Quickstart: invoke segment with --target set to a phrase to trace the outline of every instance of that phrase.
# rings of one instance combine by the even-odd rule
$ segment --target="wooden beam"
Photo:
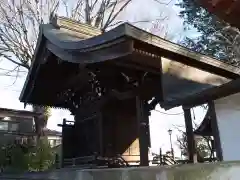
[[[183,107],[184,113],[185,122],[186,130],[187,144],[189,160],[190,163],[196,163],[197,161],[197,155],[196,150],[194,137],[193,128],[192,124],[191,111],[190,112],[191,109]]]
[[[118,92],[120,91],[113,90],[110,92],[110,96],[111,96],[119,100],[123,100],[130,99],[136,97],[137,93],[138,88],[137,90],[137,88],[135,89],[123,92]]]
[[[139,132],[139,137],[140,155],[140,166],[147,166],[149,165],[148,154],[149,140],[148,127],[149,129],[148,123],[149,119],[148,118],[148,114],[146,114],[146,108],[144,100],[143,100],[138,97],[136,97],[136,102],[137,116]]]
[[[137,70],[145,72],[149,72],[154,74],[159,75],[161,72],[156,69],[142,65],[134,63],[128,62],[130,61],[124,60],[126,61],[118,61],[114,62],[114,64],[120,67],[129,68],[127,69]]]
[[[149,105],[149,110],[151,110],[155,109],[156,105],[162,102],[164,102],[164,94],[163,79],[163,70],[162,63],[162,59],[160,59],[160,71],[159,80],[158,84],[160,92],[159,90],[159,92],[151,102]]]
[[[99,113],[98,116],[99,120],[98,118],[98,126],[99,140],[99,152],[100,156],[104,157],[103,156],[104,149],[103,145],[104,147],[103,140],[103,119],[102,115],[103,117],[102,113]]]
[[[144,99],[152,98],[152,97],[160,95],[159,96],[161,101],[163,94],[162,96],[161,85],[161,76],[159,76],[160,81],[146,81],[142,83],[142,84],[137,87],[133,88],[130,90],[122,92],[120,92],[116,90],[112,90],[109,94],[110,97],[113,97],[119,99],[117,100],[122,100],[134,98],[139,95]],[[160,86],[156,86],[156,84],[158,85]],[[147,87],[149,88],[146,88]]]
[[[211,126],[214,139],[214,144],[216,149],[217,159],[220,161],[224,160],[223,159],[221,143],[219,131],[218,126],[216,114],[215,107],[215,105],[213,101],[209,102],[208,104],[211,120]]]
[[[66,128],[65,130],[66,126],[66,122],[67,124],[66,119],[63,119],[62,128],[62,132],[61,145],[61,149],[62,153],[61,158],[61,166],[63,169],[64,165],[64,161],[66,153],[66,146],[65,148],[66,144],[66,140],[67,142],[66,135],[66,130],[65,132]]]
[[[178,62],[209,72],[228,78],[235,79],[239,78],[240,73],[239,72],[239,68],[230,65],[213,58],[197,53],[194,52],[175,44],[160,40],[159,42],[158,40],[153,38],[149,39],[144,38],[145,40],[142,39],[142,42],[141,42],[135,43],[135,48],[141,50],[160,56],[171,59],[174,61]],[[146,43],[148,43],[154,45],[152,46],[146,46],[145,42]],[[144,40],[145,43],[143,43]],[[155,42],[153,43],[150,42]]]

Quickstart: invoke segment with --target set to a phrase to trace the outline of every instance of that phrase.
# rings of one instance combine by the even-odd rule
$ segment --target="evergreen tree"
[[[210,142],[210,137],[197,137],[199,138],[195,139],[196,146],[196,150],[198,162],[204,162],[204,158],[212,158],[212,156],[213,156],[211,147]],[[189,156],[188,155],[187,140],[187,136],[185,132],[181,130],[178,129],[180,133],[180,134],[177,138],[177,146],[178,146],[180,150],[182,155],[185,157]]]
[[[38,142],[37,146],[34,147],[31,152],[27,153],[29,154],[29,162],[28,160],[29,165],[28,170],[35,171],[43,171],[52,168],[54,164],[55,157],[55,153],[48,143],[47,138],[43,138]]]
[[[236,48],[236,45],[239,44],[239,33],[238,29],[231,27],[225,22],[221,20],[191,0],[182,0],[175,5],[180,6],[181,10],[179,16],[184,19],[184,25],[186,30],[194,28],[199,32],[199,36],[195,39],[187,37],[179,43],[193,50],[228,62],[235,65],[239,65],[239,57],[238,48]]]

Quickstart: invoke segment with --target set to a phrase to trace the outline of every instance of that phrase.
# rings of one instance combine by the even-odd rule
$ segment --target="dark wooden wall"
[[[63,156],[63,158],[72,158],[86,156],[93,155],[94,153],[98,153],[100,150],[99,133],[98,122],[98,118],[97,116],[84,121],[80,121],[76,122],[72,125],[66,124],[68,125],[63,125],[62,136]]]
[[[124,159],[132,161],[140,159],[139,140],[139,126],[136,113],[136,101],[134,97],[133,99],[123,100],[125,101],[114,100],[108,101],[101,110],[99,109],[96,116],[92,117],[93,114],[89,115],[91,117],[79,120],[77,116],[75,118],[76,123],[72,126],[67,126],[63,132],[63,140],[65,140],[65,143],[63,143],[65,152],[63,152],[65,158],[70,158],[93,155],[94,153],[98,153],[100,155],[104,157],[114,157],[118,155],[124,155]]]
[[[130,100],[118,101],[116,100],[109,103],[105,108],[103,112],[103,143],[104,151],[103,149],[104,156],[108,156],[125,155],[124,158],[128,160],[136,160],[136,156],[136,155],[140,155],[138,137],[139,139],[138,123],[136,113],[136,103],[135,99],[128,99]]]

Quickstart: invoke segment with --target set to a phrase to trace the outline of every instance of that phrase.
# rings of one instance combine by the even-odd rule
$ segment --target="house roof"
[[[35,112],[23,110],[10,109],[6,108],[0,108],[0,116],[6,116],[4,117],[11,116],[18,116],[22,117],[20,116],[28,117],[32,117],[39,116],[40,114]]]
[[[116,74],[123,71],[135,76],[140,72],[148,72],[150,79],[154,82],[152,86],[148,86],[148,89],[156,89],[156,92],[160,92],[159,88],[163,90],[164,101],[170,102],[181,97],[185,97],[200,91],[227,83],[233,79],[237,79],[240,75],[240,69],[220,61],[204,55],[193,52],[183,47],[163,39],[129,24],[125,23],[107,32],[101,34],[99,30],[89,26],[75,22],[65,18],[56,18],[49,24],[44,24],[40,26],[40,31],[33,61],[22,91],[20,97],[21,102],[59,107],[66,107],[64,100],[60,100],[59,93],[71,88],[69,84],[77,78],[82,79],[76,84],[83,84],[78,92],[87,93],[88,80],[89,69],[100,69],[99,77],[105,85],[114,84],[114,89],[121,82],[117,80],[118,75],[114,76]]]
[[[199,4],[208,10],[209,12],[214,14],[218,16],[219,18],[224,20],[234,26],[240,28],[240,22],[238,18],[240,15],[240,10],[239,12],[240,4],[240,0],[196,0]]]
[[[62,133],[58,131],[49,129],[47,128],[45,128],[44,131],[44,135],[49,136],[62,136]]]
[[[211,121],[210,117],[211,118],[209,114],[209,112],[208,110],[203,120],[200,125],[194,132],[195,135],[206,136],[212,136],[212,132]]]

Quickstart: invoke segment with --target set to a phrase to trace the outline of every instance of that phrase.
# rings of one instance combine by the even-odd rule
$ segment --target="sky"
[[[183,37],[187,35],[194,35],[195,31],[189,32],[183,31],[183,23],[181,19],[177,16],[179,9],[173,6],[175,2],[173,0],[169,6],[164,6],[160,5],[153,0],[133,0],[133,1],[122,14],[119,18],[119,20],[134,22],[141,20],[152,20],[163,17],[168,17],[163,21],[159,21],[158,25],[164,28],[160,31],[156,28],[153,33],[159,35],[164,35],[166,31],[168,31],[167,38],[175,42]],[[166,112],[158,106],[157,108],[158,111],[152,111],[150,118],[150,129],[152,146],[151,149],[153,152],[158,153],[160,148],[162,148],[163,152],[170,150],[170,142],[169,138],[168,129],[172,129],[173,131],[172,137],[173,141],[173,146],[179,157],[179,150],[177,150],[176,139],[177,135],[179,135],[178,131],[173,127],[178,126],[184,126],[184,118],[182,112],[182,108],[175,108],[171,110]],[[1,96],[0,107],[24,110],[24,104],[19,102],[19,96],[25,80],[26,76],[26,72],[22,72],[18,78],[12,77],[0,76],[0,92]],[[48,122],[47,127],[51,129],[58,130],[62,129],[56,125],[62,123],[62,119],[65,118],[68,120],[73,120],[73,116],[70,116],[70,112],[65,110],[53,109],[52,114]],[[0,75],[3,75],[4,71],[1,68],[8,69],[13,69],[14,65],[12,63],[2,60],[4,61],[0,61]],[[200,122],[203,118],[205,111],[201,108],[195,108],[194,111],[195,117],[195,121]],[[152,23],[137,23],[133,24],[140,27],[146,30],[151,30]],[[31,106],[27,106],[25,110],[31,110]],[[182,113],[179,115],[174,115],[177,114]]]

